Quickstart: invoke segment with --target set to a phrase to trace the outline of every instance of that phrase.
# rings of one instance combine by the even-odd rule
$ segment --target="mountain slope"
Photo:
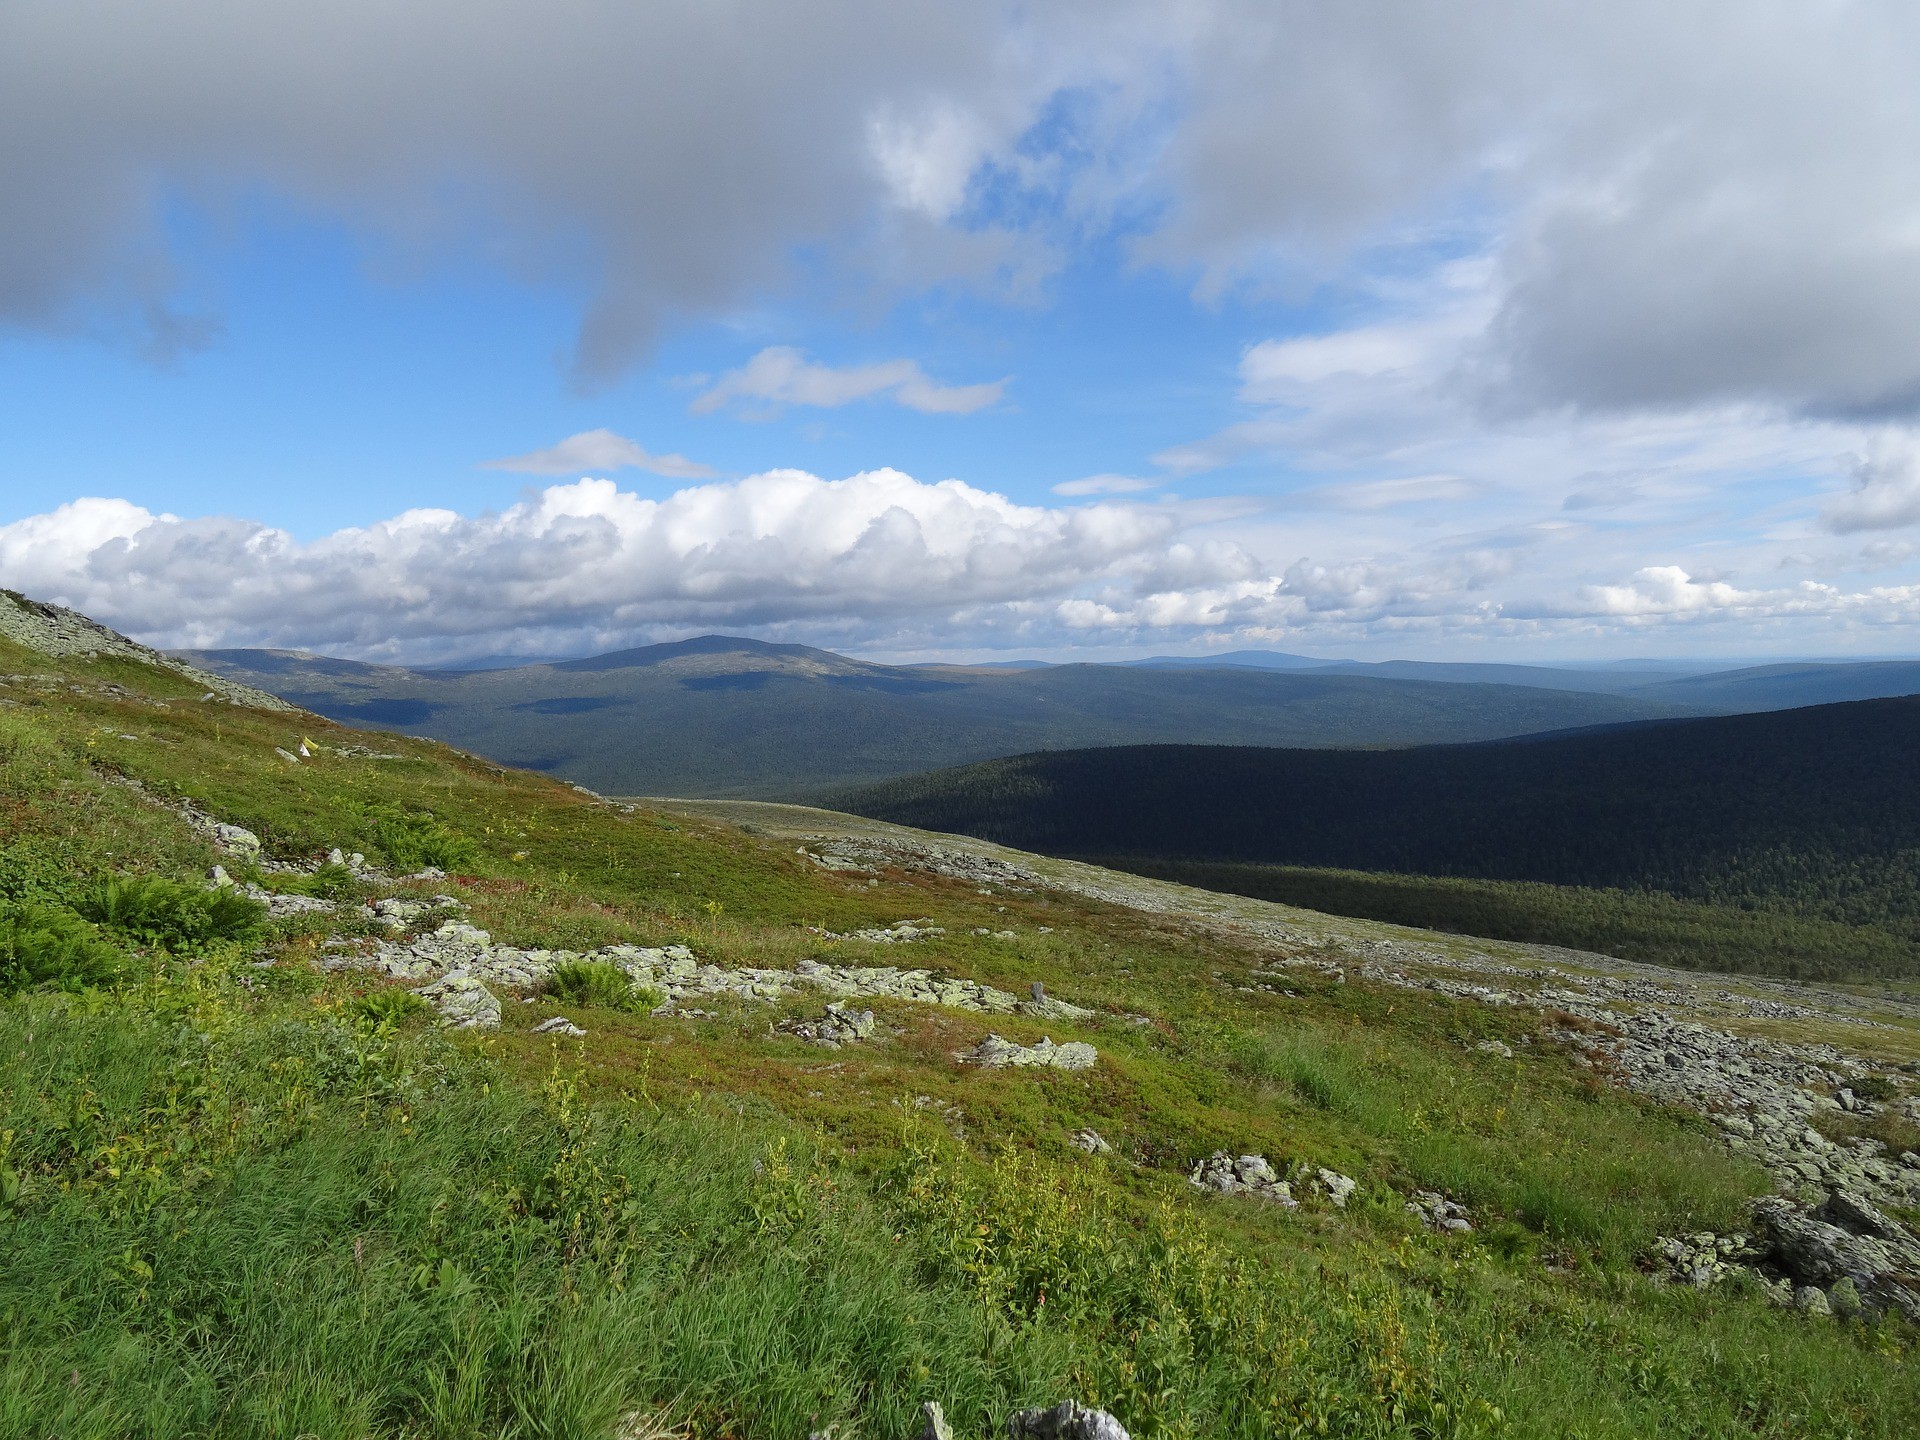
[[[1881,1246],[1920,1195],[1920,1168],[1880,1159],[1911,1147],[1908,1011],[1841,992],[1711,984],[1210,896],[836,816],[761,806],[626,807],[407,736],[367,736],[281,707],[208,703],[193,676],[105,648],[56,654],[0,640],[0,1432],[65,1440],[537,1436],[595,1439],[913,1435],[936,1400],[960,1437],[1036,1433],[1010,1415],[1070,1399],[1101,1405],[1135,1436],[1699,1437],[1801,1436],[1817,1414],[1836,1438],[1905,1440],[1920,1402],[1911,1331],[1893,1315],[1842,1324],[1795,1310],[1779,1244],[1734,1267],[1662,1237],[1758,1232],[1750,1201],[1804,1229],[1808,1211],[1770,1192],[1810,1174],[1864,1198]],[[1821,1272],[1823,1304],[1881,1308],[1916,1300],[1883,1260],[1860,1284]],[[1728,1033],[1776,1013],[1785,996],[1808,1047]],[[1751,1143],[1707,1121],[1706,1105],[1750,1115]]]
[[[1908,942],[1920,941],[1920,770],[1910,758],[1920,735],[1920,697],[1651,724],[1591,733],[1375,752],[1195,747],[1135,747],[1030,755],[896,781],[841,797],[842,808],[898,822],[984,837],[1048,853],[1250,863],[1650,890],[1703,901],[1789,906],[1800,916],[1881,927]]]
[[[507,763],[545,770],[611,794],[803,797],[896,775],[1028,750],[1152,742],[1327,746],[1397,745],[1473,740],[1692,712],[1674,702],[1497,685],[1474,686],[1226,668],[1180,670],[1074,665],[1022,670],[878,665],[803,647],[719,636],[580,660],[471,673],[417,672],[286,652],[209,650],[185,657],[208,670],[266,689],[344,723],[394,728],[440,738]]]

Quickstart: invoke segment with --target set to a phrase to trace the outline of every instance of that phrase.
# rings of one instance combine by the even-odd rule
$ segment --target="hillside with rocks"
[[[60,650],[0,637],[0,1303],[8,1344],[0,1407],[13,1432],[70,1435],[1092,1436],[1261,1435],[1905,1436],[1920,1408],[1911,1358],[1920,1329],[1920,992],[1683,973],[1577,952],[1339,918],[827,811],[747,802],[614,800],[446,748],[208,693],[196,676],[102,645]]]

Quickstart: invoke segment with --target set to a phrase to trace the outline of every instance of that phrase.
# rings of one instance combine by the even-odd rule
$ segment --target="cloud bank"
[[[1339,648],[1381,637],[1487,635],[1560,641],[1717,624],[1730,644],[1812,621],[1823,627],[1911,625],[1920,615],[1920,584],[1853,589],[1813,581],[1755,586],[1676,565],[1628,567],[1592,581],[1571,570],[1550,537],[1454,537],[1423,552],[1272,561],[1275,546],[1309,540],[1198,506],[1111,501],[1056,507],[1023,505],[955,480],[927,484],[890,469],[833,480],[785,469],[647,499],[600,478],[553,485],[502,512],[473,516],[423,508],[303,544],[282,531],[242,519],[156,514],[121,499],[85,499],[0,527],[0,579],[13,588],[73,606],[156,644],[185,647],[263,645],[421,662],[484,653],[603,649],[710,630],[791,636],[873,650],[1049,648],[1137,643],[1303,642]],[[1339,504],[1424,504],[1426,491],[1398,497],[1367,493]]]
[[[262,193],[353,226],[375,243],[424,262],[477,254],[533,277],[587,277],[574,369],[587,383],[617,375],[680,319],[733,313],[786,284],[797,257],[884,294],[948,285],[1030,288],[1092,246],[1117,240],[1216,297],[1250,286],[1350,279],[1396,248],[1431,244],[1484,256],[1494,280],[1469,369],[1488,406],[1597,412],[1753,402],[1797,414],[1897,419],[1920,411],[1920,12],[1905,0],[1621,0],[1604,6],[1517,0],[1188,0],[1026,0],[956,6],[925,0],[633,4],[599,0],[231,5],[224,0],[17,0],[0,15],[0,131],[32,141],[1,148],[0,320],[42,326],[91,324],[107,306],[158,351],[204,344],[214,323],[182,311],[165,210],[184,199],[216,207]],[[888,382],[906,403],[974,404],[911,376]],[[1380,357],[1276,351],[1274,374]]]

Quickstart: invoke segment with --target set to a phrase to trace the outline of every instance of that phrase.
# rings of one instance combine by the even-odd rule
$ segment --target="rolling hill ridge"
[[[880,665],[802,646],[713,636],[558,663],[468,672],[415,671],[281,651],[235,650],[182,652],[194,664],[348,724],[394,729],[444,740],[505,763],[546,771],[610,794],[806,798],[907,773],[1032,750],[1147,743],[1373,746],[1465,741],[1698,712],[1677,702],[1538,688],[1214,667],[1174,670],[1095,665],[1011,668]]]

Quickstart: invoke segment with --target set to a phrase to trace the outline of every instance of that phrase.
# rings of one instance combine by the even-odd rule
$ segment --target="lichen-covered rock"
[[[850,1010],[839,1002],[830,1002],[821,1018],[809,1020],[789,1019],[776,1027],[782,1032],[810,1042],[832,1048],[872,1038],[876,1027],[872,1010]]]
[[[1111,1154],[1113,1146],[1097,1131],[1091,1128],[1082,1128],[1071,1133],[1068,1138],[1068,1143],[1078,1150],[1090,1155]]]
[[[1130,1440],[1128,1433],[1116,1418],[1104,1411],[1084,1408],[1071,1401],[1063,1401],[1053,1407],[1025,1409],[1014,1412],[1007,1421],[1008,1440]]]
[[[1336,1208],[1344,1208],[1353,1192],[1357,1189],[1357,1181],[1340,1173],[1321,1167],[1314,1171],[1314,1184]]]
[[[556,1034],[571,1037],[583,1037],[588,1033],[565,1016],[555,1016],[532,1027],[532,1034]]]
[[[1431,1229],[1443,1233],[1467,1233],[1473,1229],[1468,1209],[1437,1192],[1415,1191],[1405,1208]]]
[[[1047,1037],[1031,1046],[1021,1046],[994,1034],[990,1034],[973,1048],[955,1055],[961,1062],[989,1068],[1014,1067],[1040,1067],[1076,1071],[1090,1068],[1097,1062],[1097,1052],[1094,1046],[1080,1041],[1057,1045]]]
[[[1920,1243],[1857,1196],[1835,1205],[1830,1201],[1817,1216],[1783,1197],[1769,1196],[1755,1202],[1753,1209],[1763,1254],[1799,1286],[1828,1290],[1843,1278],[1851,1280],[1860,1305],[1871,1314],[1890,1309],[1920,1323],[1920,1291],[1910,1287],[1907,1277],[1920,1274]],[[1833,1220],[1846,1219],[1863,1226],[1891,1232],[1891,1239],[1877,1233],[1856,1233]]]
[[[501,1016],[500,1003],[483,982],[461,970],[455,970],[415,992],[434,1006],[445,1025],[455,1029],[498,1029]]]
[[[1748,1272],[1750,1267],[1741,1262],[1755,1257],[1749,1236],[1743,1234],[1727,1235],[1700,1232],[1683,1236],[1658,1236],[1650,1254],[1658,1272],[1673,1282],[1688,1284],[1698,1289],[1707,1289],[1737,1273]]]
[[[1278,1176],[1264,1155],[1229,1156],[1226,1151],[1217,1151],[1197,1164],[1189,1177],[1189,1182],[1197,1188],[1228,1194],[1246,1194],[1289,1208],[1298,1206],[1289,1184]]]

